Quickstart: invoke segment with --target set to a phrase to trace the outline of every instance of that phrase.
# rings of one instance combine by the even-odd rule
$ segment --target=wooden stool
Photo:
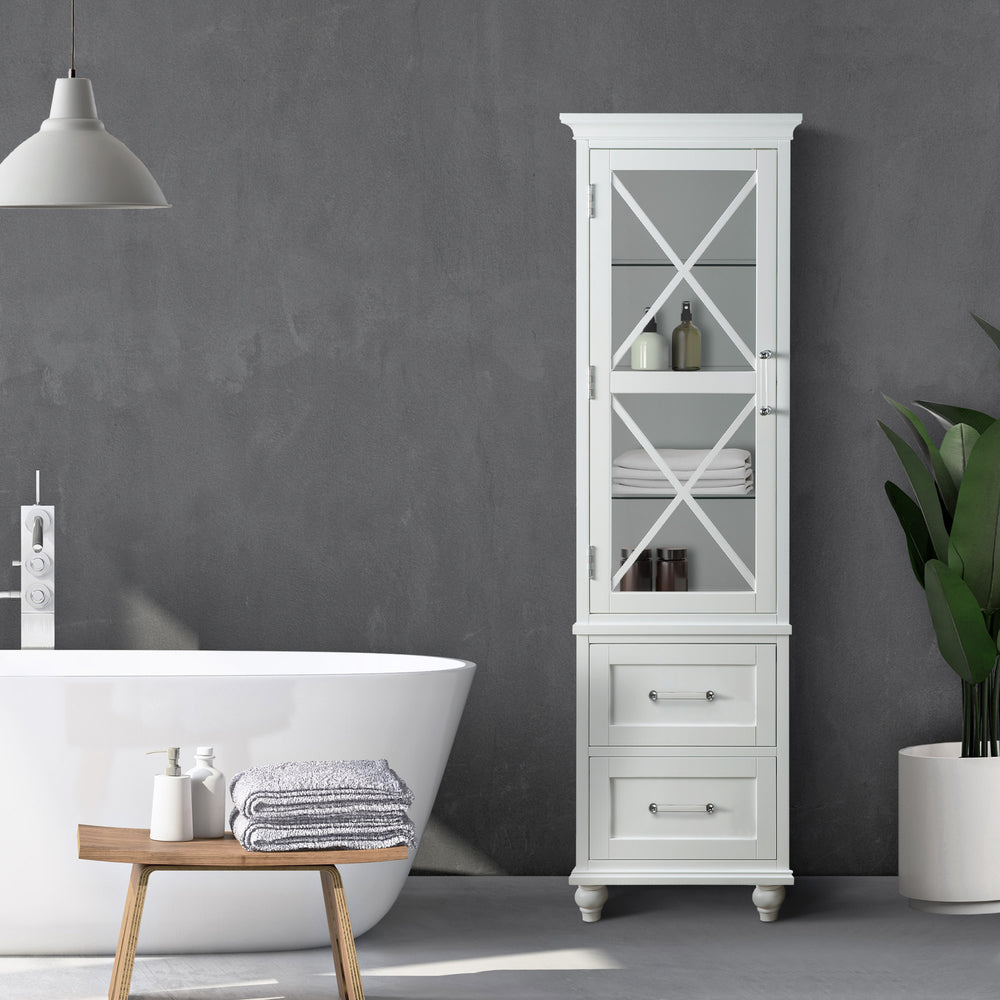
[[[246,852],[228,832],[223,839],[202,839],[185,842],[162,842],[149,840],[149,830],[81,825],[78,829],[78,855],[79,859],[131,863],[132,869],[114,961],[108,1000],[127,1000],[148,878],[153,871],[238,870],[320,871],[339,993],[342,1000],[364,1000],[352,931],[338,864],[400,860],[409,856],[406,846],[367,850],[317,850],[274,852]]]

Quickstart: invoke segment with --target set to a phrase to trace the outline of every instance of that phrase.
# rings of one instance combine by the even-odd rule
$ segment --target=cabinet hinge
[[[596,194],[595,190],[596,186],[593,184],[588,185],[588,217],[591,219],[595,218],[596,212],[595,206],[596,202]]]
[[[588,397],[592,400],[596,398],[596,370],[595,366],[589,366],[588,371]]]
[[[588,548],[588,575],[589,579],[595,579],[596,573],[596,549],[593,545]]]

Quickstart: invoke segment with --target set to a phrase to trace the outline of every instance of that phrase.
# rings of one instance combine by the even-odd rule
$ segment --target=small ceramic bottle
[[[150,825],[150,839],[158,841],[189,841],[193,839],[191,787],[191,777],[181,773],[179,763],[179,747],[171,747],[164,750],[153,751],[149,754],[166,753],[168,759],[165,773],[154,776],[153,798]]]
[[[227,794],[226,780],[222,772],[214,766],[214,746],[198,746],[194,757],[197,764],[186,773],[191,779],[191,789],[193,828],[194,836],[198,838],[220,838],[224,835]]]
[[[631,349],[631,365],[633,370],[666,370],[668,366],[668,345],[666,339],[657,329],[655,313],[649,320],[646,326],[633,342]]]

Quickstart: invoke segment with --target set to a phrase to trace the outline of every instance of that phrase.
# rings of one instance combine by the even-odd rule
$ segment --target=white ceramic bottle
[[[631,352],[631,366],[633,370],[666,370],[668,366],[669,345],[665,337],[658,332],[655,313],[650,318],[643,330],[632,343]]]
[[[179,747],[171,747],[164,750],[152,751],[148,753],[166,753],[168,758],[166,772],[155,776],[150,827],[150,839],[158,841],[189,841],[193,839],[191,785],[191,778],[179,770]]]
[[[224,835],[227,794],[226,780],[224,774],[214,766],[214,746],[198,746],[194,757],[197,764],[186,773],[191,778],[191,792],[194,836],[200,838],[220,838]]]

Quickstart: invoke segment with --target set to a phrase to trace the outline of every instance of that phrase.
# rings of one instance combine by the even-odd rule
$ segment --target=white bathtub
[[[310,652],[110,651],[0,651],[0,816],[0,954],[106,954],[114,952],[130,866],[77,860],[77,823],[148,828],[153,775],[162,771],[164,757],[145,757],[145,751],[181,745],[183,771],[192,766],[194,746],[210,743],[227,778],[246,767],[287,760],[385,757],[410,786],[416,798],[409,812],[421,836],[438,788],[476,666],[468,661],[407,655]],[[309,947],[328,942],[319,876],[312,872],[160,872],[151,876],[139,941],[139,952],[151,953]],[[342,866],[342,873],[356,935],[373,926],[391,907],[409,871],[410,861]]]

